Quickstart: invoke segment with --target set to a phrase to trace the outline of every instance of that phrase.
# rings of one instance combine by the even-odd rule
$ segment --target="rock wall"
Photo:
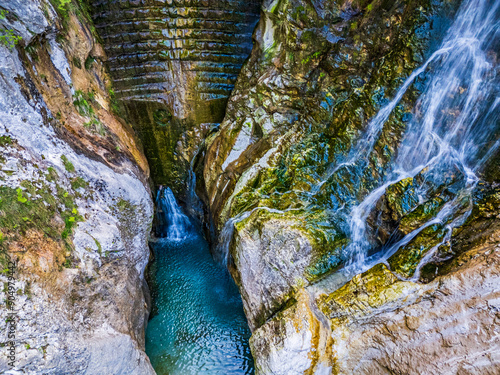
[[[210,210],[221,239],[217,250],[221,259],[225,259],[240,289],[253,336],[251,344],[258,374],[446,373],[496,373],[499,367],[496,331],[486,332],[497,320],[497,291],[498,233],[496,228],[499,209],[495,190],[498,182],[492,169],[498,159],[493,153],[472,196],[462,200],[462,213],[472,206],[472,214],[446,237],[443,225],[431,225],[387,260],[350,280],[337,271],[349,261],[348,246],[354,242],[349,224],[352,210],[387,179],[412,116],[420,115],[414,107],[429,77],[425,75],[410,83],[372,143],[361,163],[350,162],[349,158],[374,116],[394,98],[402,84],[437,49],[461,2],[315,1],[264,1],[262,15],[255,34],[256,43],[231,96],[220,131],[207,137],[200,193]],[[457,194],[453,187],[465,186],[465,171],[452,164],[423,170],[416,176],[385,186],[362,224],[367,227],[372,254],[423,225]],[[440,244],[439,251],[415,274],[417,266],[427,252]],[[487,134],[496,134],[486,144],[498,143],[498,127]],[[426,197],[419,201],[414,192],[429,189]],[[487,50],[495,67],[494,47]],[[469,338],[477,332],[485,332],[480,338]]]
[[[185,197],[185,183],[190,163],[207,133],[217,127],[223,118],[227,101],[242,65],[249,55],[252,45],[251,36],[259,15],[260,1],[227,0],[223,1],[209,0],[162,1],[156,0],[139,1],[123,0],[100,0],[92,2],[93,16],[98,31],[103,40],[116,90],[115,95],[122,104],[144,145],[155,183],[169,185],[173,187],[178,196]]]
[[[206,189],[205,199],[209,205],[217,227],[220,231],[229,218],[236,218],[235,233],[231,247],[236,277],[242,286],[243,295],[253,290],[255,305],[247,309],[252,327],[257,327],[274,313],[289,299],[295,288],[316,280],[342,263],[342,250],[349,242],[345,219],[340,208],[351,207],[381,181],[396,149],[406,122],[405,118],[417,97],[418,89],[414,86],[404,95],[395,115],[390,117],[373,151],[369,167],[351,168],[323,182],[329,166],[340,160],[361,134],[368,121],[395,93],[402,82],[424,59],[427,49],[439,38],[432,30],[433,24],[444,25],[450,22],[437,16],[433,22],[432,4],[382,4],[347,3],[331,1],[307,4],[298,2],[266,2],[256,34],[257,43],[249,61],[243,70],[227,109],[227,114],[219,132],[208,139],[203,173]],[[279,287],[263,278],[256,281],[254,273],[280,280]],[[256,245],[248,248],[247,241]],[[281,256],[274,256],[279,249]]]
[[[0,277],[5,286],[0,295],[4,302],[0,312],[3,323],[1,335],[0,372],[12,374],[155,374],[144,351],[144,333],[149,307],[149,295],[144,279],[144,271],[149,258],[148,240],[154,209],[148,184],[149,172],[147,162],[129,125],[116,114],[112,82],[105,66],[106,55],[98,40],[84,4],[80,2],[34,0],[28,1],[11,0],[0,4],[0,197],[0,255],[3,271]],[[10,358],[11,342],[14,347],[15,359]]]

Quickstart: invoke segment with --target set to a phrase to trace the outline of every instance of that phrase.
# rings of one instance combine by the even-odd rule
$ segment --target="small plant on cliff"
[[[67,10],[68,5],[70,4],[72,0],[57,0],[55,1],[59,3],[58,5],[58,9],[63,10]]]
[[[6,147],[4,146],[8,145],[12,144],[12,138],[9,136],[3,135],[5,136],[0,136],[0,147]]]
[[[13,30],[9,29],[3,29],[5,30],[0,30],[0,44],[1,44],[10,49],[13,49],[22,39],[22,37],[15,34]]]
[[[92,66],[92,65],[95,61],[95,58],[93,56],[89,55],[86,59],[84,65],[86,70],[90,70]]]
[[[83,68],[82,67],[81,60],[77,57],[73,57],[73,65],[79,69]]]
[[[94,98],[93,95],[86,94],[81,91],[82,90],[77,90],[73,96],[74,101],[73,102],[73,103],[77,110],[80,115],[88,117],[95,115],[95,113],[91,105],[92,99]]]
[[[76,177],[76,178],[71,179],[71,186],[73,190],[77,190],[81,188],[85,188],[89,185],[88,184],[84,179],[80,177]]]
[[[85,93],[78,89],[73,96],[74,100],[73,104],[74,104],[79,114],[90,119],[84,123],[84,127],[102,136],[106,136],[106,129],[99,119],[92,106],[92,104],[96,105],[98,104],[95,99],[95,94],[92,92]]]
[[[64,18],[68,17],[70,9],[70,5],[72,1],[73,0],[50,0],[50,1],[58,13]]]
[[[10,49],[11,49],[22,40],[22,37],[15,34],[13,29],[5,29],[5,28],[0,30],[0,43]],[[0,20],[4,20],[9,12],[6,10],[0,10]]]
[[[65,155],[61,155],[61,160],[62,160],[66,170],[71,173],[76,171],[75,170],[74,165],[69,161]]]

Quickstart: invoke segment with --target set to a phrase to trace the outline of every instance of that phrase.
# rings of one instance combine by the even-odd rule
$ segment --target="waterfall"
[[[384,262],[402,246],[406,245],[425,228],[436,223],[444,224],[447,232],[441,244],[449,240],[451,231],[455,227],[462,224],[470,212],[472,205],[464,211],[463,201],[471,198],[471,193],[479,180],[478,173],[486,160],[500,145],[500,136],[498,127],[499,83],[495,73],[494,53],[498,46],[500,0],[464,0],[452,25],[438,50],[432,54],[428,60],[407,79],[391,102],[381,109],[368,126],[364,136],[351,150],[346,162],[338,165],[327,176],[332,175],[342,166],[367,157],[372,150],[377,137],[390,114],[416,77],[431,66],[431,71],[422,93],[415,106],[414,115],[406,132],[391,171],[385,181],[352,210],[349,223],[351,242],[344,252],[349,261],[345,271],[352,275],[366,270],[377,262]],[[439,210],[436,216],[395,243],[387,245],[378,255],[366,258],[371,246],[367,238],[367,218],[389,186],[409,177],[421,176],[444,180],[448,172],[452,175],[462,175],[462,181],[456,184],[459,192]],[[422,188],[418,192],[420,202],[430,197],[428,189]],[[438,245],[429,251],[418,268],[431,257]]]
[[[167,239],[174,241],[179,241],[185,239],[188,235],[190,227],[190,222],[188,217],[184,214],[179,206],[171,189],[167,187],[167,188],[160,187],[158,191],[156,200],[157,206],[157,234],[162,237],[167,237]]]

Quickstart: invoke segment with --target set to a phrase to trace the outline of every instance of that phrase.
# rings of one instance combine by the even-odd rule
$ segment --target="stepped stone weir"
[[[114,83],[116,98],[123,103],[129,119],[134,125],[144,145],[146,154],[150,162],[154,182],[158,184],[171,184],[175,180],[183,180],[186,175],[186,168],[202,138],[213,125],[221,122],[224,116],[226,104],[243,63],[250,54],[252,47],[252,33],[260,14],[260,0],[94,0],[92,4],[93,19],[106,49],[109,66]],[[175,160],[174,153],[184,160]]]

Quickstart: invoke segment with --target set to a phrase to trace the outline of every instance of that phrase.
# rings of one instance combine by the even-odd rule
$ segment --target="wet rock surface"
[[[495,234],[498,217],[496,166],[499,131],[493,93],[497,88],[495,38],[482,39],[480,59],[462,63],[441,57],[447,46],[458,46],[461,39],[450,34],[461,28],[452,22],[462,2],[422,2],[264,1],[261,20],[256,28],[254,49],[237,82],[219,132],[209,135],[204,151],[203,186],[201,194],[221,235],[217,250],[226,261],[242,293],[245,310],[253,333],[251,344],[258,374],[444,373],[495,373],[499,368],[495,326],[495,306],[498,271],[498,240]],[[477,117],[470,116],[465,102],[473,93],[465,66],[489,66],[481,75],[482,94]],[[442,102],[437,95],[456,67],[464,72]],[[485,14],[498,2],[481,2],[482,16],[493,23]],[[418,328],[406,325],[413,315],[420,317]],[[450,147],[441,153],[439,143],[443,140]],[[486,335],[476,338],[473,333],[491,329]],[[462,150],[455,154],[447,154],[450,149]]]
[[[416,86],[407,91],[375,141],[369,158],[333,171],[332,167],[349,157],[349,150],[354,147],[368,121],[395,93],[398,87],[422,61],[428,46],[435,42],[432,32],[432,20],[438,21],[442,14],[429,3],[422,5],[348,3],[329,1],[311,4],[304,2],[264,2],[263,15],[256,32],[256,45],[249,61],[244,68],[228,105],[227,113],[220,132],[208,138],[205,154],[204,180],[206,188],[206,201],[209,205],[215,222],[220,231],[228,219],[251,211],[250,218],[236,228],[252,233],[258,230],[254,223],[273,231],[272,225],[265,222],[276,215],[285,222],[294,222],[304,241],[311,244],[311,256],[304,255],[300,275],[284,273],[288,287],[275,295],[290,295],[299,284],[313,281],[339,266],[346,258],[344,250],[350,241],[348,224],[351,209],[375,186],[383,180],[406,125],[406,119],[419,92]],[[244,249],[236,246],[231,249],[237,271]],[[303,251],[300,244],[290,242],[289,252]],[[276,210],[275,215],[267,215],[266,210],[254,210],[257,206]],[[262,245],[256,249],[262,259],[267,249]],[[267,310],[267,318],[276,311]]]

